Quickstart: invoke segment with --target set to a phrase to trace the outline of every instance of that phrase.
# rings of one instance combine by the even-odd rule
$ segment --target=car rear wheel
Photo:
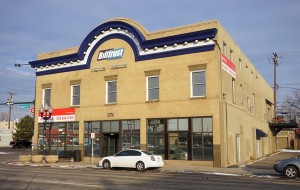
[[[142,171],[145,170],[145,164],[144,163],[140,161],[141,162],[137,162],[136,167],[136,168],[138,171]]]
[[[104,169],[110,169],[111,168],[110,161],[108,160],[104,160],[102,165]]]
[[[284,170],[284,175],[289,178],[294,178],[298,176],[299,174],[298,169],[293,166],[287,166]]]

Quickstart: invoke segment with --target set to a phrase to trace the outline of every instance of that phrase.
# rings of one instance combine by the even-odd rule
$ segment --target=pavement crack
[[[25,190],[27,190],[32,183],[35,178],[36,178],[37,174],[36,172],[35,174],[32,178],[30,182],[29,182],[25,188]]]

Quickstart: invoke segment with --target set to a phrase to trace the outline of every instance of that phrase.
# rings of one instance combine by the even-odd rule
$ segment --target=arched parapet
[[[205,51],[209,51],[214,49],[215,43],[213,40],[218,30],[214,28],[169,36],[152,39],[148,39],[148,33],[144,28],[131,20],[121,19],[106,21],[105,23],[101,24],[90,32],[83,41],[80,46],[77,53],[70,54],[46,59],[34,61],[30,62],[31,67],[36,68],[36,75],[41,75],[72,71],[77,70],[90,68],[91,57],[93,56],[97,48],[103,43],[111,39],[121,39],[127,42],[131,47],[134,53],[135,61],[140,61],[167,57]]]

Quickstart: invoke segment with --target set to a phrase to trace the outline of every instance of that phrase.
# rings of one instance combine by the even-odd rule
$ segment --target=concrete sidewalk
[[[281,175],[274,171],[272,167],[274,162],[277,160],[282,159],[298,156],[300,153],[299,151],[289,151],[283,150],[283,151],[275,153],[266,157],[260,159],[247,164],[247,165],[223,168],[209,167],[198,166],[176,165],[166,165],[162,168],[158,169],[162,172],[179,173],[201,173],[219,175],[249,176],[270,177],[278,177]],[[94,168],[96,169],[101,168],[96,161],[92,164],[91,162],[83,161],[79,162],[67,161],[62,161],[55,163],[21,163],[17,160],[12,160],[14,161],[9,161],[1,164],[21,166],[39,166],[59,168],[70,168],[68,169],[77,168]]]
[[[175,165],[166,165],[162,168],[158,168],[160,172],[175,173],[202,173],[216,175],[221,175],[244,176],[254,176],[256,175],[268,177],[279,175],[272,169],[265,169],[249,168],[245,166],[241,167],[233,167],[223,168],[209,167],[197,166]],[[9,161],[1,164],[20,166],[36,166],[43,167],[64,168],[68,169],[85,168],[91,168],[100,169],[103,167],[99,167],[97,162],[94,163],[81,161],[82,162],[75,162],[69,161],[53,163],[20,163],[19,161],[13,160],[15,161]]]

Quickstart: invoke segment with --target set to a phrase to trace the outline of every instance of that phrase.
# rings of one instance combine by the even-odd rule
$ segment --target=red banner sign
[[[236,69],[234,63],[229,60],[225,55],[221,54],[221,58],[222,68],[224,70],[228,73],[235,78],[236,78]]]
[[[75,121],[75,108],[63,108],[61,109],[53,109],[53,111],[50,119],[46,121],[55,122],[60,122],[71,121]],[[40,111],[39,114],[38,121],[40,122],[44,122],[44,120],[40,115]]]

